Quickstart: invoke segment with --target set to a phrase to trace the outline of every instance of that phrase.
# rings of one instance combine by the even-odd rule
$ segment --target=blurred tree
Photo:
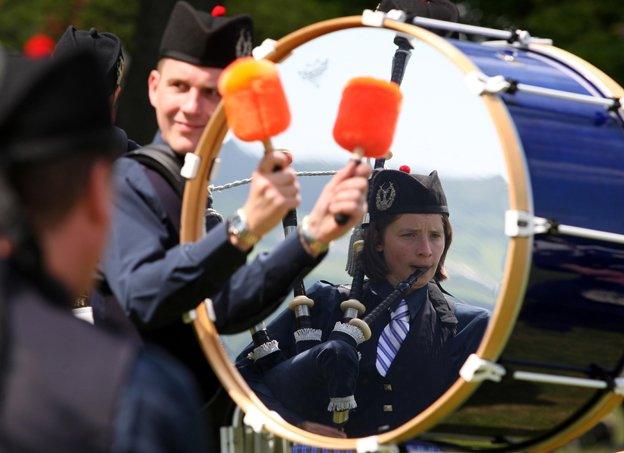
[[[597,66],[622,84],[624,80],[624,11],[621,0],[564,0],[555,2],[544,0],[463,0],[459,4],[465,22],[502,28],[514,27],[526,29],[536,36],[552,38],[556,46],[567,50],[583,58]]]
[[[153,113],[147,99],[146,78],[157,59],[159,42],[169,14],[176,0],[0,0],[0,45],[18,51],[30,36],[43,32],[56,40],[70,23],[82,28],[94,27],[115,33],[121,38],[132,57],[125,93],[122,97],[119,118],[121,126],[127,129],[130,136],[143,143],[150,140],[156,128]],[[507,0],[457,0],[464,22],[500,28],[516,27],[529,30],[533,35],[552,38],[557,46],[568,50],[598,66],[618,81],[624,84],[624,8],[620,8],[622,0]],[[257,44],[268,37],[276,39],[311,23],[340,16],[359,14],[366,8],[375,8],[379,0],[256,0],[188,0],[194,6],[208,11],[217,3],[225,4],[229,14],[248,13],[254,18]]]
[[[0,0],[0,44],[9,49],[19,51],[28,38],[37,33],[44,33],[56,40],[64,32],[68,25],[72,24],[79,28],[87,28],[94,27],[100,30],[111,31],[120,37],[126,46],[131,51],[135,27],[134,22],[139,4],[135,1],[113,0]]]
[[[245,13],[249,14],[254,18],[255,34],[255,40],[258,44],[267,38],[278,39],[293,31],[313,23],[337,17],[361,14],[365,8],[374,9],[380,1],[376,0],[300,0],[296,1],[290,0],[271,0],[267,1],[249,0],[227,0],[228,13],[235,14]]]

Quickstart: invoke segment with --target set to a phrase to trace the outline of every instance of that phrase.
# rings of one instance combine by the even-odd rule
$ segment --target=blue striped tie
[[[409,312],[407,304],[405,300],[401,300],[397,308],[391,314],[391,320],[381,333],[377,349],[376,368],[380,375],[385,377],[402,343],[406,337],[409,330]]]

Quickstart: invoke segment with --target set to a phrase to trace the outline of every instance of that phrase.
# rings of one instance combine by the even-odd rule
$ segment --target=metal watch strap
[[[237,209],[236,214],[228,219],[228,233],[235,236],[243,245],[251,247],[255,245],[259,240],[260,238],[249,231],[248,228],[246,216],[242,209]],[[233,225],[234,221],[238,221],[236,222],[240,225]]]
[[[299,228],[300,237],[309,249],[314,255],[319,255],[327,251],[330,244],[322,242],[318,240],[310,233],[309,224],[309,219],[307,215],[303,219]]]

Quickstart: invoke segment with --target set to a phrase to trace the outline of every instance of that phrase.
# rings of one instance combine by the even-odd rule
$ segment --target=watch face
[[[230,220],[229,226],[229,230],[232,234],[237,235],[239,235],[246,227],[246,225],[242,218],[237,214],[235,214]]]

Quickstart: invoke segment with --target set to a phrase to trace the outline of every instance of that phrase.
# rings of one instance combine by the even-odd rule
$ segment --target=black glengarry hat
[[[382,0],[377,9],[381,11],[387,12],[393,9],[402,10],[410,17],[418,16],[440,20],[457,22],[459,18],[459,11],[456,5],[448,0]]]
[[[96,56],[104,75],[107,86],[107,91],[109,95],[113,94],[116,88],[121,84],[124,68],[124,60],[122,46],[120,39],[112,33],[106,32],[99,32],[94,28],[87,30],[78,30],[71,24],[59,39],[55,47],[53,55],[56,58],[81,49],[92,50]]]
[[[0,90],[0,160],[5,163],[26,163],[41,162],[83,153],[96,153],[116,156],[125,149],[125,144],[120,143],[111,120],[110,104],[106,92],[105,83],[96,59],[92,52],[82,50],[63,57],[32,60],[18,55],[9,56]]]
[[[437,172],[433,171],[428,175],[409,174],[398,170],[381,170],[374,175],[370,183],[369,202],[369,213],[371,222],[385,216],[410,213],[419,214],[438,214],[449,215],[446,198],[440,181]]]
[[[199,66],[223,68],[236,59],[251,54],[253,24],[250,16],[240,15],[229,17],[214,17],[206,12],[195,10],[188,2],[180,1],[175,5],[164,33],[160,47],[160,56],[179,60]]]

